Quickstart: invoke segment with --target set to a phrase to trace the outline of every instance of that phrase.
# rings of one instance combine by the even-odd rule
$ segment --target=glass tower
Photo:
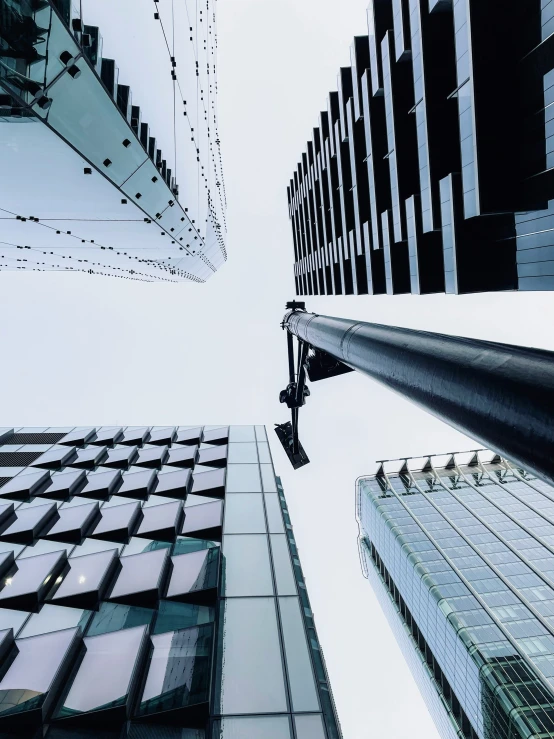
[[[264,426],[158,427],[14,428],[0,431],[0,738],[206,739],[339,739],[341,735],[281,483],[275,476]]]
[[[297,295],[332,294],[468,293],[481,291],[554,289],[554,178],[554,138],[551,130],[554,95],[554,58],[551,51],[554,10],[549,0],[507,0],[500,5],[482,0],[369,0],[366,35],[356,36],[351,47],[351,64],[339,70],[336,91],[332,91],[289,182],[288,202],[294,246],[294,271]]]
[[[226,260],[225,194],[217,116],[216,37],[216,0],[200,3],[184,0],[176,4],[163,0],[140,5],[130,0],[114,3],[103,0],[0,0],[0,130],[3,143],[0,167],[2,234],[0,270],[76,271],[142,281],[206,281]]]
[[[371,582],[443,737],[463,739],[535,739],[554,736],[554,489],[508,461],[484,450],[465,454],[382,463],[376,475],[360,478],[357,484],[357,513],[360,551],[364,574]]]

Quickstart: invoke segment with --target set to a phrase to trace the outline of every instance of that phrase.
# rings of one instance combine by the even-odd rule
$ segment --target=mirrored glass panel
[[[20,507],[16,513],[16,519],[0,535],[3,540],[24,544],[33,542],[51,521],[56,516],[57,508],[55,503],[45,503],[43,500],[41,505],[24,508]]]
[[[253,596],[264,596],[273,595],[273,585],[269,555],[267,536],[263,535],[233,535],[224,537],[223,547],[224,561],[223,569],[224,575],[224,593],[226,597]]]
[[[47,469],[56,469],[68,464],[77,456],[74,448],[61,446],[46,451],[32,463],[32,467],[39,467]]]
[[[202,444],[198,453],[197,464],[199,465],[217,468],[225,467],[227,463],[228,453],[228,445],[206,445]]]
[[[91,611],[75,608],[70,608],[47,604],[44,604],[37,614],[33,614],[19,634],[20,638],[49,633],[70,628],[80,627],[82,633],[86,627],[91,615]]]
[[[261,483],[258,465],[250,464],[233,464],[228,466],[227,472],[226,492],[262,492]]]
[[[75,545],[71,543],[65,543],[41,539],[32,545],[23,548],[21,545],[11,545],[16,546],[21,550],[20,555],[16,555],[18,560],[24,559],[54,552],[65,552],[68,556],[75,549]]]
[[[138,458],[134,462],[135,465],[149,468],[160,469],[165,462],[168,455],[168,449],[166,445],[161,447],[156,447],[150,448],[146,447],[139,450]]]
[[[41,496],[58,500],[66,500],[80,490],[86,482],[86,472],[83,470],[65,470],[62,472],[57,472],[52,475],[50,484],[43,490],[39,491]]]
[[[159,495],[184,499],[192,480],[192,475],[189,469],[169,471],[169,468],[164,467],[162,471],[158,475],[158,482],[154,492]]]
[[[258,461],[257,447],[255,442],[248,443],[244,441],[243,443],[229,444],[228,459],[228,463],[257,463]]]
[[[175,442],[183,444],[197,444],[200,440],[202,436],[202,427],[198,427],[186,428],[180,427],[177,433],[176,437]]]
[[[55,604],[80,608],[95,608],[98,602],[102,597],[118,562],[117,553],[114,549],[110,551],[103,552],[72,558],[68,572],[62,576],[62,579],[54,594],[48,599]]]
[[[219,548],[212,548],[172,557],[172,570],[166,594],[166,599],[198,602],[210,602],[214,599],[218,580]]]
[[[155,505],[143,508],[143,518],[136,532],[136,537],[142,537],[163,540],[172,542],[175,538],[182,516],[183,507],[181,502],[175,501],[176,502],[166,503],[159,505]]]
[[[181,534],[193,536],[197,538],[204,538],[216,540],[220,539],[221,535],[223,508],[222,502],[210,503],[186,509],[185,514],[185,519],[181,528]]]
[[[313,715],[298,715],[294,717],[297,739],[326,739],[326,736],[323,724],[322,716],[318,713]]]
[[[156,481],[157,476],[155,471],[146,470],[139,472],[128,472],[123,474],[123,481],[121,486],[117,492],[118,496],[142,499],[146,499],[151,491]]]
[[[105,500],[113,494],[120,484],[121,480],[121,473],[118,469],[111,471],[97,471],[88,474],[86,484],[80,492],[79,490],[79,495],[95,499]]]
[[[264,494],[269,531],[271,533],[285,533],[285,530],[280,502],[277,494]]]
[[[162,600],[159,605],[158,613],[156,619],[153,630],[153,634],[158,634],[213,622],[215,618],[215,609],[210,606],[172,601]]]
[[[221,497],[225,491],[225,481],[226,471],[223,469],[208,472],[195,471],[193,475],[193,484],[191,492],[198,495],[204,494],[215,497]]]
[[[52,527],[42,534],[42,538],[58,541],[79,543],[100,517],[99,506],[98,502],[88,503],[58,509],[58,518]]]
[[[136,665],[146,644],[146,626],[141,626],[134,628],[85,638],[84,643],[86,651],[69,690],[56,714],[56,718],[73,717],[84,712],[101,711],[122,707],[121,718],[126,715],[125,709],[131,688]]]
[[[134,605],[149,607],[160,598],[160,588],[163,581],[163,575],[169,559],[168,549],[160,549],[145,553],[122,557],[120,560],[122,568],[110,594],[109,600]]]
[[[84,469],[92,469],[101,463],[101,462],[107,453],[107,447],[103,446],[92,445],[78,450],[76,458],[71,460],[70,465],[73,467]]]
[[[11,479],[0,488],[0,497],[5,498],[11,498],[15,500],[27,500],[31,495],[35,495],[50,479],[51,473],[45,470],[39,470],[28,473],[22,473]]]
[[[103,602],[100,606],[99,610],[94,615],[85,635],[90,636],[94,636],[98,635],[135,627],[150,624],[155,613],[156,612],[152,609],[115,603]]]
[[[150,663],[138,713],[144,715],[177,709],[208,702],[209,696],[211,655],[213,642],[213,625],[205,625],[200,627],[154,635],[151,639],[154,649]]]
[[[135,446],[118,446],[117,448],[109,449],[107,457],[102,462],[102,466],[107,467],[121,469],[127,469],[129,465],[133,463],[138,454],[138,448]]]
[[[243,717],[237,718],[225,717],[214,726],[214,734],[212,739],[262,739],[291,739],[290,725],[288,716],[258,716],[256,717]]]
[[[37,711],[39,721],[42,712],[46,713],[47,708],[55,697],[57,689],[67,674],[71,666],[71,660],[79,644],[79,629],[69,629],[61,631],[17,640],[17,656],[0,682],[0,716],[31,711]]]
[[[273,713],[286,712],[287,707],[274,598],[232,598],[224,601],[222,605],[221,621],[224,625],[223,630],[223,649],[221,683],[221,689],[216,712],[225,714]]]
[[[196,459],[197,449],[196,445],[192,446],[173,446],[169,451],[168,457],[166,461],[166,465],[177,467],[192,468]]]
[[[74,548],[71,553],[70,558],[74,556],[81,556],[98,552],[113,550],[120,552],[122,548],[122,545],[111,541],[101,541],[89,538],[87,538],[82,544]]]
[[[122,438],[118,440],[118,444],[135,445],[141,446],[149,435],[149,427],[130,427],[125,430]]]
[[[293,711],[319,711],[319,704],[307,642],[298,598],[278,598],[284,642],[286,659],[293,707]]]
[[[109,540],[126,542],[135,529],[141,514],[141,508],[139,502],[132,502],[115,506],[103,507],[101,511],[101,517],[90,536],[94,538]]]
[[[143,538],[139,538],[133,537],[123,549],[122,556],[126,556],[154,551],[162,549],[171,549],[171,543],[154,540],[150,540]]]
[[[297,591],[296,582],[290,557],[287,539],[286,535],[270,535],[270,542],[273,561],[276,585],[278,595],[287,596],[297,596]]]
[[[253,533],[266,533],[266,524],[262,494],[242,493],[231,493],[226,496],[225,505],[225,510],[224,533],[228,534]]]
[[[191,537],[181,537],[177,537],[176,541],[172,549],[172,554],[177,555],[193,552],[215,547],[220,547],[219,543],[212,541],[203,539],[199,539]]]

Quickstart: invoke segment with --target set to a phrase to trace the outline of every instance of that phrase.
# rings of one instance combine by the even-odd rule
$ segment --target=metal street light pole
[[[302,348],[315,350],[305,363],[308,376],[312,381],[351,370],[362,372],[404,396],[445,422],[549,483],[554,485],[554,352],[504,344],[317,315],[303,311],[303,304],[293,303],[282,324],[289,334],[297,337]],[[296,398],[303,397],[301,388],[296,388]]]

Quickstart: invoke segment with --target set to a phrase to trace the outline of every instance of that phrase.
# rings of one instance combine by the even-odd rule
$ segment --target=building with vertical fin
[[[0,738],[9,739],[261,739],[340,739],[341,734],[281,482],[275,475],[264,426],[116,427],[0,428]]]
[[[63,0],[0,0],[0,129],[4,144],[0,162],[0,214],[3,218],[0,270],[76,271],[142,281],[205,281],[226,261],[225,234],[226,204],[217,116],[216,48],[217,42],[215,0],[200,4],[185,0],[175,9],[165,1],[138,6],[130,0],[112,4]],[[99,16],[104,26],[94,23]]]
[[[351,48],[351,66],[340,69],[337,92],[332,92],[289,184],[288,201],[294,244],[294,272],[297,294],[412,294],[554,289],[554,146],[550,120],[554,97],[554,12],[550,3],[531,0],[521,3],[490,0],[371,0],[367,14],[368,34],[355,38]]]
[[[381,463],[377,474],[357,481],[357,512],[360,552],[364,574],[370,580],[442,737],[452,739],[545,739],[554,735],[554,488],[491,452],[475,452]]]

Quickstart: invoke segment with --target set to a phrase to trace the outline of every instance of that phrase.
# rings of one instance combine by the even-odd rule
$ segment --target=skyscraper
[[[554,726],[554,488],[490,452],[476,452],[382,463],[376,475],[360,478],[357,484],[357,512],[360,550],[364,572],[376,592],[443,738],[524,739],[553,736]]]
[[[351,67],[340,68],[337,92],[332,91],[287,189],[293,237],[297,294],[462,293],[505,290],[550,290],[554,288],[553,159],[550,113],[553,100],[554,58],[552,51],[553,10],[550,3],[528,0],[524,3],[475,0],[369,0],[367,35],[356,37],[351,48]]]
[[[0,269],[81,271],[135,280],[204,282],[225,262],[225,196],[217,118],[216,33],[215,0],[200,5],[186,0],[173,8],[167,1],[140,6],[128,0],[118,3],[76,3],[69,0],[0,0],[0,127],[3,143],[0,167],[2,234]],[[95,17],[104,21],[102,28],[94,24]]]
[[[280,479],[275,477],[264,426],[19,428],[0,430],[0,736],[22,738],[189,739],[336,739],[341,736]]]

